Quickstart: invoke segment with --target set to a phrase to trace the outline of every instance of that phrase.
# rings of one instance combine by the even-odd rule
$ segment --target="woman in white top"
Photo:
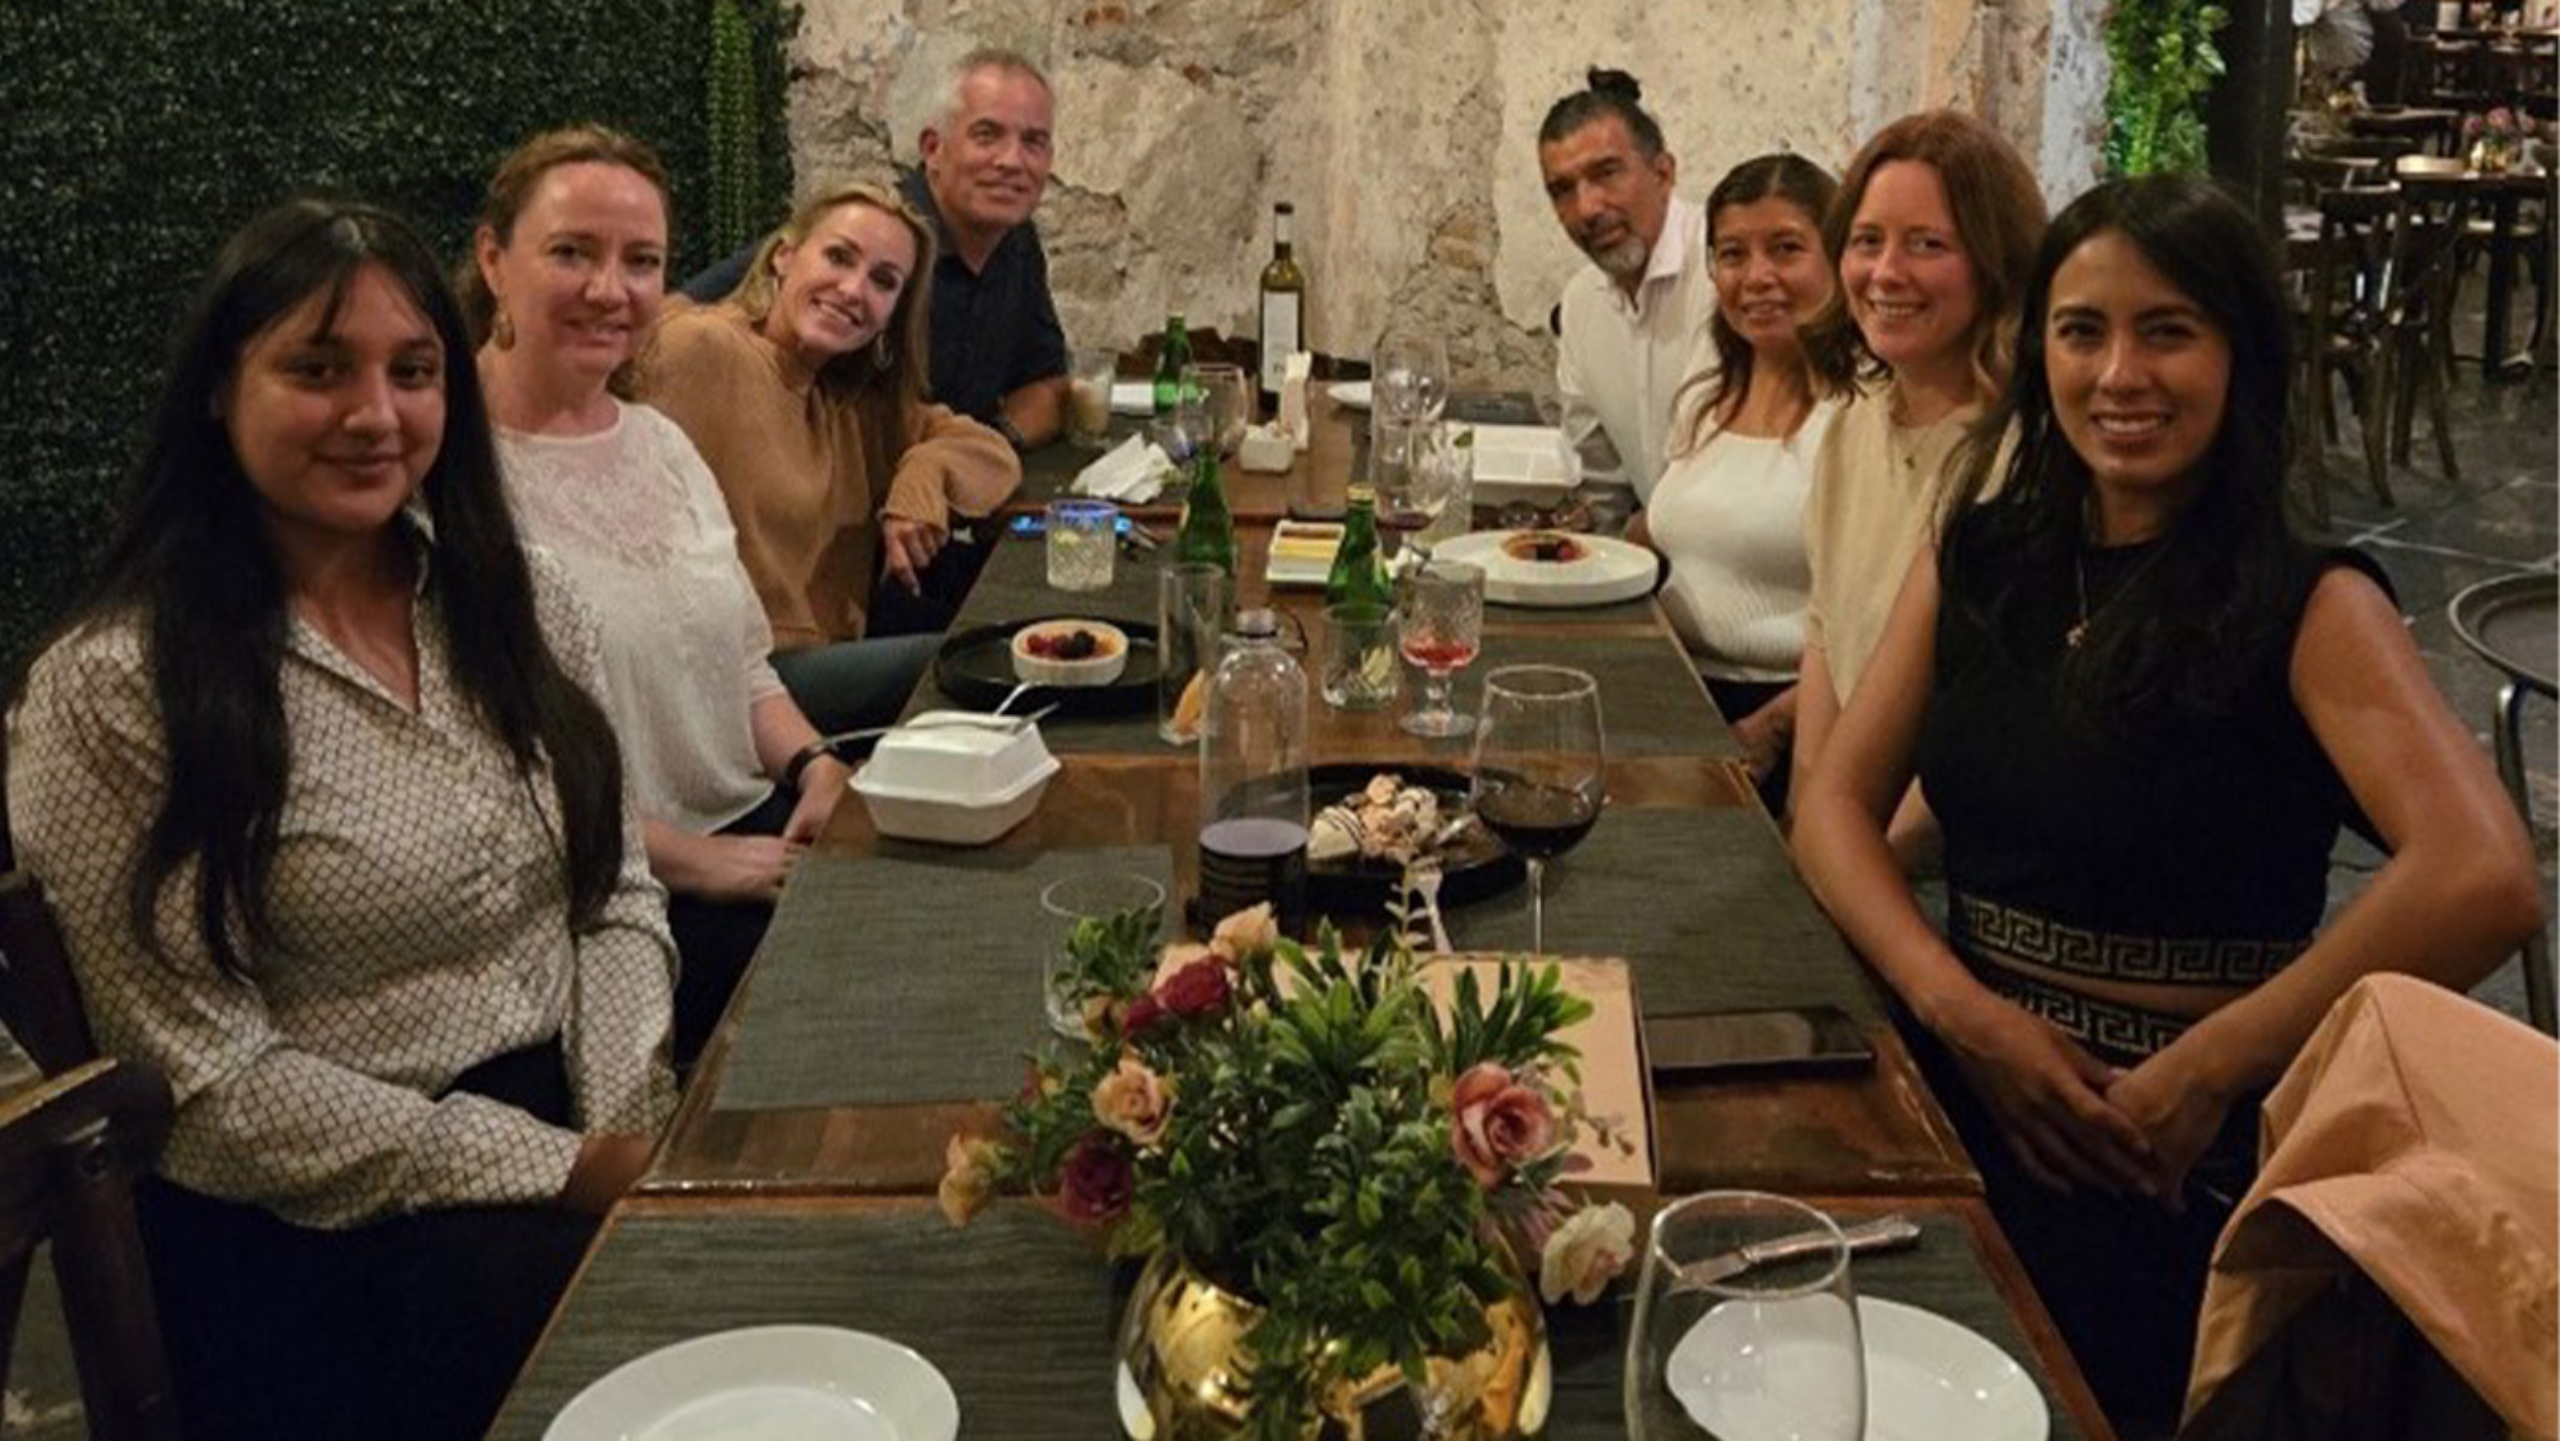
[[[625,750],[652,871],[670,891],[670,920],[682,961],[677,998],[676,1055],[687,1066],[717,1021],[764,929],[796,855],[822,830],[844,790],[848,769],[827,751],[770,666],[771,638],[762,607],[739,560],[734,531],[716,483],[686,435],[660,412],[619,397],[664,292],[668,226],[667,178],[659,159],[641,142],[597,126],[538,134],[504,160],[488,188],[463,289],[512,504],[529,539],[557,556],[602,622],[608,709]]]
[[[1839,289],[1804,334],[1814,368],[1835,384],[1858,386],[1820,446],[1806,512],[1806,550],[1812,574],[1793,761],[1798,792],[1881,638],[1886,615],[1937,511],[1958,447],[2006,382],[2015,348],[2017,300],[2046,225],[2046,211],[2033,172],[2006,139],[1980,119],[1950,109],[1909,115],[1886,126],[1853,157],[1825,224],[1825,247],[1839,270]],[[1916,787],[1896,812],[1890,832],[1906,861],[1925,851],[1933,831]]]
[[[1740,164],[1720,181],[1706,202],[1711,268],[1718,304],[1691,378],[1680,393],[1673,455],[1641,518],[1642,534],[1669,564],[1664,607],[1734,732],[1773,813],[1784,810],[1808,585],[1802,515],[1816,451],[1836,409],[1836,399],[1811,371],[1796,334],[1832,294],[1833,280],[1819,231],[1837,184],[1821,168],[1798,156],[1772,153]]]

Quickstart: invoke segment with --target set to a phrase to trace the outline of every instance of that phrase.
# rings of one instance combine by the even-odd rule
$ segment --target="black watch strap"
[[[994,422],[994,427],[1018,454],[1026,452],[1032,447],[1022,432],[1009,415],[999,412]]]
[[[783,783],[796,791],[801,790],[801,780],[808,766],[821,756],[832,756],[832,747],[827,739],[821,738],[809,743],[794,754],[787,763],[782,776]]]

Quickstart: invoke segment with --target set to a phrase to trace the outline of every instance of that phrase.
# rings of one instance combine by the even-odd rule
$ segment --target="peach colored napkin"
[[[2560,1364],[2560,1050],[2549,1038],[2461,996],[2406,976],[2373,975],[2336,1003],[2265,1104],[2261,1175],[2219,1240],[2204,1305],[2182,1436],[2221,1438],[2373,1431],[2372,1411],[2417,1406],[2437,1420],[2395,1434],[2453,1435],[2463,1413],[2484,1429],[2553,1441]],[[2306,1432],[2300,1406],[2340,1404],[2338,1414]],[[2340,1387],[2360,1393],[2367,1405],[2345,1406]],[[2436,1353],[2408,1344],[2411,1330]]]

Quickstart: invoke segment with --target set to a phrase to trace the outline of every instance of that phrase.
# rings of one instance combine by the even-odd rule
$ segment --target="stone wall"
[[[792,129],[802,192],[912,160],[951,61],[976,44],[1009,44],[1051,71],[1059,142],[1053,183],[1039,216],[1070,340],[1129,346],[1180,304],[1194,326],[1251,334],[1254,279],[1268,254],[1270,204],[1296,203],[1300,260],[1310,277],[1309,339],[1319,350],[1361,356],[1388,325],[1428,327],[1444,335],[1463,382],[1545,389],[1553,371],[1546,316],[1563,281],[1582,261],[1556,226],[1537,179],[1534,133],[1548,106],[1595,63],[1631,70],[1666,129],[1686,193],[1700,197],[1731,163],[1783,146],[1837,167],[1876,124],[1913,108],[1956,103],[1992,118],[2039,166],[2051,198],[2064,200],[2094,177],[2104,65],[2095,6],[2064,0],[1265,0],[809,0],[793,60]]]

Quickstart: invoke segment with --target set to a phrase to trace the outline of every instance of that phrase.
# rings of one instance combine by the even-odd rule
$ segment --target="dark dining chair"
[[[34,1250],[47,1239],[80,1386],[87,1432],[96,1441],[169,1441],[181,1434],[132,1197],[132,1182],[148,1170],[170,1124],[171,1098],[165,1082],[151,1069],[99,1059],[0,1099],[0,1383],[5,1381]]]
[[[2388,472],[2392,342],[2407,207],[2399,187],[2385,187],[2321,189],[2313,199],[2318,223],[2305,242],[2287,247],[2296,264],[2301,340],[2295,380],[2294,421],[2313,519],[2324,528],[2329,524],[2328,474],[2323,442],[2340,438],[2334,402],[2340,381],[2358,418],[2367,480],[2383,505],[2394,504]]]

